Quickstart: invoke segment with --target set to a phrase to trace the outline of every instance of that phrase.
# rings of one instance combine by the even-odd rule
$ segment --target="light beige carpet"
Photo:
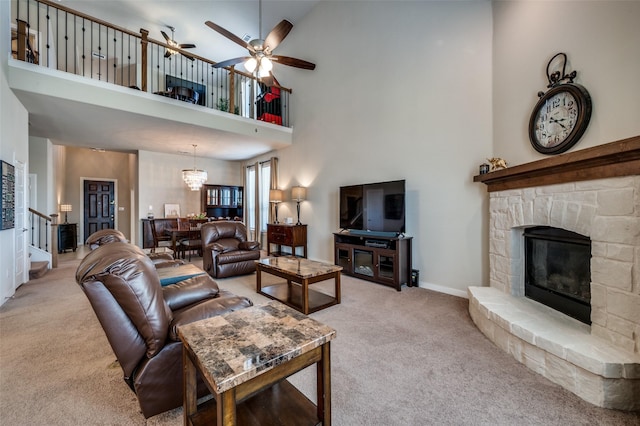
[[[342,304],[310,315],[337,329],[337,339],[332,342],[332,420],[337,425],[640,425],[640,415],[597,408],[522,366],[487,340],[475,327],[469,317],[467,300],[417,288],[404,288],[400,291],[343,275]],[[145,420],[139,411],[136,399],[122,379],[122,373],[88,301],[73,278],[78,260],[70,256],[44,277],[22,285],[14,297],[0,308],[0,425],[182,425],[181,408]],[[249,297],[258,305],[268,299],[255,294],[255,275],[219,280],[221,287]],[[316,371],[311,367],[292,377],[290,381],[314,400]],[[317,287],[330,289],[333,285],[321,283]],[[277,279],[265,275],[267,283]]]

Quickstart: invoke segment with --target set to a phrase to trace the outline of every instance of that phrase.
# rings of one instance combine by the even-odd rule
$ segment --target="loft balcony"
[[[57,140],[61,143],[89,147],[106,147],[121,151],[144,150],[175,153],[177,143],[190,145],[196,143],[202,155],[231,160],[244,159],[290,145],[293,137],[289,122],[290,89],[276,85],[267,86],[254,76],[231,67],[217,68],[215,62],[148,36],[149,32],[143,29],[135,32],[84,14],[47,0],[13,0],[11,7],[11,42],[13,59],[9,59],[8,84],[30,113],[30,135]]]

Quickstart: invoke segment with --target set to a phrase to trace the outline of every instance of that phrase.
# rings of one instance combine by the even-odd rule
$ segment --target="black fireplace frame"
[[[526,261],[529,257],[529,253],[531,249],[530,243],[535,239],[568,243],[591,246],[590,238],[577,233],[562,229],[545,226],[526,228],[523,235],[524,239],[525,257],[525,296],[541,303],[578,320],[586,324],[591,325],[591,304],[578,299],[567,294],[538,286],[532,283],[533,279],[531,271],[531,268],[527,267]]]

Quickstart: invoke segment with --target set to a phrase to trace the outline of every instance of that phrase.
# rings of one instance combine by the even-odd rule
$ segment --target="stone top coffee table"
[[[184,424],[251,425],[290,424],[300,425],[331,424],[330,401],[330,341],[336,337],[335,330],[276,301],[263,305],[250,307],[226,314],[199,321],[179,327],[178,334],[184,346]],[[315,363],[317,364],[317,406],[283,378]],[[197,406],[197,374],[199,374],[215,397],[201,407]]]
[[[272,299],[278,300],[285,304],[306,314],[314,312],[340,303],[340,275],[343,268],[337,265],[320,262],[293,256],[280,256],[276,257],[267,257],[256,261],[256,278],[257,292]],[[335,283],[333,296],[308,288],[312,284],[334,278]],[[261,276],[263,272],[286,279],[286,283],[281,283],[263,287]]]

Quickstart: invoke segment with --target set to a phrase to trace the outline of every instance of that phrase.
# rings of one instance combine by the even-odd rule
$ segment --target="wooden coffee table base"
[[[307,315],[317,311],[340,303],[340,279],[342,267],[309,260],[291,257],[279,257],[277,258],[266,258],[256,261],[256,291],[260,294],[283,303]],[[311,289],[310,285],[316,283],[333,279],[335,284],[333,296]],[[267,273],[285,279],[287,283],[280,283],[262,287],[262,273]]]

